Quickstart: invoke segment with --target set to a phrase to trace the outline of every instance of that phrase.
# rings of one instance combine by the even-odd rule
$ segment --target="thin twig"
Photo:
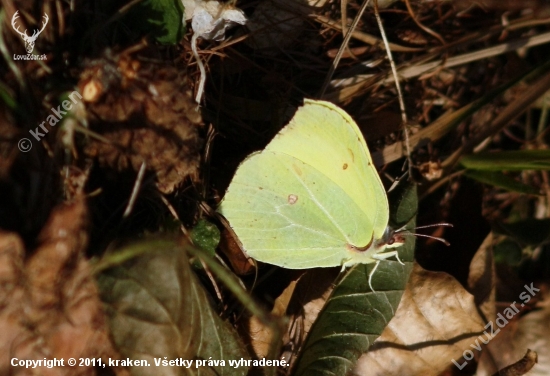
[[[180,222],[180,228],[183,234],[190,243],[194,245],[190,235],[186,228],[182,223],[176,211],[164,195],[159,193],[160,198],[167,207],[170,212],[176,221]],[[202,257],[198,257],[199,260],[206,274],[210,280],[218,298],[221,303],[223,300],[223,296],[214,277],[211,272],[210,269]]]
[[[375,15],[381,34],[383,40],[385,45],[386,51],[390,64],[394,78],[397,92],[403,125],[403,132],[405,140],[406,151],[406,155],[408,162],[409,177],[413,178],[412,177],[412,164],[410,147],[408,129],[408,121],[404,102],[401,88],[398,76],[397,69],[394,62],[392,55],[379,12],[378,5],[378,0],[374,0],[374,5]]]
[[[446,45],[446,43],[444,39],[436,32],[422,24],[416,17],[414,13],[410,4],[410,0],[405,0],[405,3],[409,12],[410,16],[417,26],[440,41],[442,45]]]

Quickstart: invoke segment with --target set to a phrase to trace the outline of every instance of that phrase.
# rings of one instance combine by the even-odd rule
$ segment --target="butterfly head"
[[[401,228],[396,230],[389,226],[388,226],[384,232],[381,238],[377,241],[376,246],[378,248],[394,248],[402,246],[405,241],[404,235],[411,234],[403,228]]]

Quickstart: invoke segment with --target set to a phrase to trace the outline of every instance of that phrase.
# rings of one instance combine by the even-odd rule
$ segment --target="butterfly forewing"
[[[328,102],[305,99],[303,107],[299,108],[292,120],[270,143],[265,149],[291,155],[319,171],[339,185],[348,196],[352,198],[371,220],[374,228],[365,228],[366,231],[374,231],[375,238],[381,238],[387,226],[389,218],[389,210],[386,193],[375,168],[372,163],[371,156],[363,136],[357,125],[349,115],[333,104]]]

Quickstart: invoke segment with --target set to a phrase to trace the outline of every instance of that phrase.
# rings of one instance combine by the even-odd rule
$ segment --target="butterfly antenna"
[[[429,235],[423,234],[414,233],[406,232],[402,232],[404,233],[399,233],[399,235],[404,236],[414,236],[428,238],[433,239],[439,241],[443,243],[447,246],[450,246],[450,243],[443,238]]]
[[[420,226],[414,228],[415,230],[420,229],[435,227],[443,226],[446,227],[452,227],[454,226],[450,223],[435,223],[437,224],[432,224],[428,225]]]
[[[443,238],[424,234],[413,233],[408,230],[405,229],[405,226],[401,227],[403,228],[397,230],[396,233],[399,233],[399,235],[404,236],[414,236],[428,238],[436,240],[441,242],[450,247],[450,243]],[[429,228],[437,227],[441,226],[448,227],[452,227],[454,226],[450,223],[438,223],[434,224],[426,225],[415,227],[414,230]]]

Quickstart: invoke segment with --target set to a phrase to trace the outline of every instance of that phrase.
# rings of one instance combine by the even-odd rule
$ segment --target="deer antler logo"
[[[18,11],[16,11],[11,20],[11,24],[14,29],[23,39],[25,43],[25,46],[27,53],[31,54],[35,46],[35,42],[39,35],[41,34],[48,22],[49,18],[46,13],[44,15],[44,22],[42,27],[39,31],[35,29],[31,37],[26,34],[27,29],[23,32],[19,31],[19,27],[15,25],[15,22],[18,17]]]

